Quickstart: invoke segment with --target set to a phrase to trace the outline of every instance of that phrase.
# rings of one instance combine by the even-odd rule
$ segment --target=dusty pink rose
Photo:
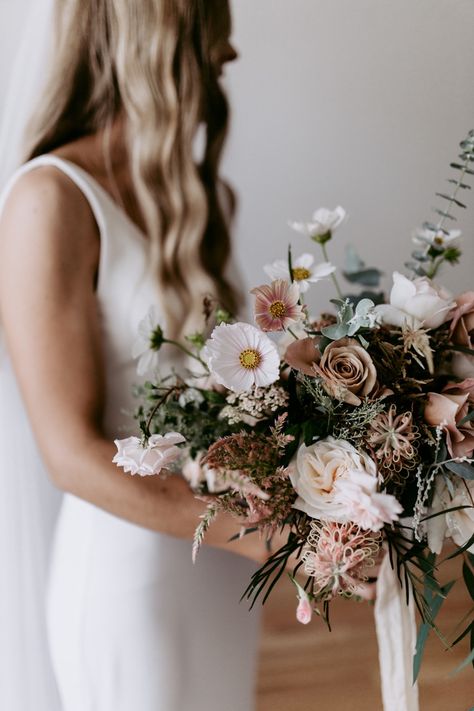
[[[345,338],[335,341],[326,347],[322,355],[317,347],[318,339],[307,338],[295,342],[288,347],[285,356],[286,362],[293,368],[313,377],[320,377],[326,391],[333,397],[353,405],[360,405],[364,397],[372,395],[378,390],[377,373],[370,355],[355,339]]]
[[[474,291],[470,291],[462,294],[456,298],[456,307],[454,311],[450,329],[451,339],[454,344],[466,347],[474,350]],[[452,367],[452,371],[457,377],[464,378],[474,377],[474,355],[457,352],[453,354]]]
[[[474,425],[473,420],[460,424],[474,406],[474,378],[469,378],[459,383],[450,383],[444,388],[442,393],[429,393],[424,413],[425,421],[432,426],[441,426],[445,432],[449,452],[452,457],[472,457],[474,449]]]
[[[321,377],[325,389],[331,396],[353,405],[360,405],[363,397],[369,396],[377,385],[377,372],[369,354],[355,339],[343,338],[328,345],[323,354],[320,361],[313,366],[315,373]]]

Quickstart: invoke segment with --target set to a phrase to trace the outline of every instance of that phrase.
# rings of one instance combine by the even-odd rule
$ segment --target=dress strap
[[[45,154],[31,160],[20,167],[11,177],[7,183],[0,197],[0,213],[2,212],[4,205],[9,194],[14,185],[20,177],[36,168],[46,166],[53,166],[65,174],[78,188],[82,193],[87,201],[93,214],[95,220],[99,231],[99,235],[102,241],[106,232],[106,220],[100,194],[95,184],[89,177],[86,171],[84,171],[75,164],[51,154]]]

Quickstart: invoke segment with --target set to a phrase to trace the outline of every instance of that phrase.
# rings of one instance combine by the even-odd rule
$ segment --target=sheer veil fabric
[[[0,607],[0,708],[11,711],[59,711],[60,706],[47,645],[45,615],[45,591],[52,535],[61,497],[49,482],[46,472],[41,470],[40,459],[2,342],[0,325]],[[54,0],[31,0],[21,35],[16,43],[17,51],[11,62],[9,87],[1,117],[0,134],[0,194],[6,195],[9,178],[23,160],[24,131],[41,91],[42,81],[45,77],[54,35]],[[2,27],[2,32],[8,32],[8,27]],[[0,213],[3,201],[0,196]]]

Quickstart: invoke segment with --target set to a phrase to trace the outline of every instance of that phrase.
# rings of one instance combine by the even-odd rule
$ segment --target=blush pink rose
[[[456,298],[456,307],[454,311],[450,329],[452,343],[474,350],[474,291],[470,291],[462,294]],[[464,378],[474,377],[474,355],[458,352],[453,353],[452,367],[452,371],[457,377]]]
[[[442,393],[429,393],[424,413],[425,422],[432,426],[442,426],[446,436],[448,451],[452,457],[472,457],[474,452],[474,424],[472,420],[460,425],[461,422],[474,407],[474,378],[469,378],[459,383],[450,383],[444,388]]]

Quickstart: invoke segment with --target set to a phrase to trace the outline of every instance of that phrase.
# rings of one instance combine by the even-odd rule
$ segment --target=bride
[[[229,236],[223,198],[228,198],[217,172],[227,126],[227,103],[218,79],[225,63],[237,57],[230,41],[230,15],[227,0],[58,0],[46,24],[55,31],[51,67],[26,135],[23,158],[4,189],[0,207],[0,310],[2,337],[0,415],[1,459],[0,708],[12,711],[249,711],[252,705],[259,619],[237,602],[256,561],[265,559],[264,544],[251,536],[229,544],[236,525],[224,515],[210,532],[197,564],[192,567],[190,540],[204,505],[194,499],[182,477],[132,479],[113,466],[114,438],[134,434],[132,389],[138,378],[132,352],[137,326],[152,304],[159,304],[161,323],[176,339],[200,322],[201,294],[212,292],[230,311],[236,307],[236,293],[228,277]],[[160,372],[184,366],[174,352],[160,351]],[[196,133],[202,125],[206,132],[202,159],[196,160]],[[28,56],[28,71],[44,69],[39,56]],[[63,494],[61,503],[48,478]],[[26,117],[16,113],[18,127]]]

